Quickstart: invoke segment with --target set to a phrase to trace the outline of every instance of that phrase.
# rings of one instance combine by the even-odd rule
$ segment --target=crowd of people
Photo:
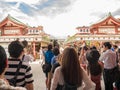
[[[48,47],[48,51],[47,50],[45,54],[44,52],[45,62],[48,62],[49,59],[49,64],[51,69],[50,70],[45,73],[47,73],[46,80],[46,88],[47,86],[48,90],[102,90],[101,84],[101,80],[103,79],[105,88],[105,90],[120,90],[120,73],[119,69],[120,57],[120,50],[117,45],[113,45],[112,43],[108,42],[104,42],[101,47],[101,48],[98,49],[97,47],[93,46],[89,47],[91,46],[84,45],[84,46],[82,45],[77,49],[74,47],[69,46],[69,47],[64,48],[63,52],[55,54],[56,47],[57,49],[58,47],[57,53],[59,49],[59,47],[57,46],[52,49],[52,45],[49,45]],[[49,47],[51,47],[50,52],[52,53],[51,55],[47,53],[49,50]],[[67,89],[67,86],[66,87],[66,89],[60,89],[67,85],[70,87],[68,87],[69,89]],[[71,88],[73,88],[74,86],[74,89],[70,89]],[[53,60],[54,58],[54,62],[53,64]],[[50,61],[51,59],[51,63]],[[117,72],[117,76],[116,74]],[[76,86],[76,89],[75,88]]]
[[[45,63],[43,68],[46,78],[45,85],[46,83],[47,90],[102,90],[101,83],[101,79],[103,79],[105,88],[105,90],[113,90],[115,89],[120,90],[120,73],[119,69],[120,63],[120,50],[117,45],[114,45],[109,42],[104,42],[102,45],[101,49],[98,49],[98,48],[94,46],[80,45],[77,50],[75,47],[68,46],[70,47],[65,47],[63,51],[61,53],[59,46],[59,45],[53,47],[52,43],[48,45],[47,50],[42,51],[41,53],[43,54]],[[8,51],[10,56],[7,58],[6,52],[2,46],[0,46],[0,90],[34,90],[34,86],[33,84],[34,82],[31,67],[28,62],[32,59],[31,58],[27,53],[27,49],[26,51],[28,45],[27,41],[22,41],[15,40],[17,41],[12,41],[8,46]]]

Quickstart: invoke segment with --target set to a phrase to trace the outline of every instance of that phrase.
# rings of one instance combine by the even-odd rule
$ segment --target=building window
[[[85,32],[85,29],[83,29],[83,32]]]
[[[120,27],[118,27],[118,31],[120,31]]]
[[[36,32],[34,31],[36,30],[32,30],[32,33]]]
[[[80,32],[82,32],[82,29],[80,29]]]
[[[35,31],[38,32],[38,30]]]
[[[88,32],[88,29],[86,29],[86,32]]]
[[[32,31],[33,30],[29,30],[30,34]]]

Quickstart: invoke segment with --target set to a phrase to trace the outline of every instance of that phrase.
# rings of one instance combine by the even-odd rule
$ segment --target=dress
[[[98,76],[91,75],[91,79],[96,85],[96,89],[94,90],[101,90],[101,74],[97,75]]]
[[[56,89],[58,84],[61,85],[65,84],[64,83],[63,75],[62,74],[61,70],[61,66],[57,68],[55,69],[57,70],[55,70],[51,84],[51,86],[50,90],[55,90]],[[87,90],[95,90],[95,85],[90,79],[84,69],[82,67],[83,73],[83,82],[82,86],[78,87],[77,90],[84,90],[82,89]]]

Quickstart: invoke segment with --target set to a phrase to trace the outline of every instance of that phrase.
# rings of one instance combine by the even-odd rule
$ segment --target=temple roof
[[[90,27],[88,26],[80,26],[82,27],[79,26],[75,28],[78,29],[84,28],[85,29]]]
[[[13,22],[23,25],[27,25],[22,22],[18,20],[11,16],[10,15],[9,13],[7,17],[9,20],[15,21]]]
[[[31,27],[27,24],[24,24],[24,23],[16,19],[9,14],[8,15],[5,19],[0,22],[0,27],[4,25],[5,23],[6,25],[6,21],[11,21],[11,22],[16,24],[17,25],[24,27]]]
[[[111,13],[109,11],[108,15],[107,15],[103,18],[99,20],[99,21],[94,24],[91,25],[91,27],[96,27],[101,25],[106,22],[110,20],[112,20],[112,22],[118,25],[120,25],[120,20],[113,17]]]

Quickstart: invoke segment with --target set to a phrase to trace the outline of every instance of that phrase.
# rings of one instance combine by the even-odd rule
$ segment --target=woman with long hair
[[[95,89],[95,85],[89,78],[83,68],[82,69],[79,63],[78,55],[74,48],[69,48],[71,47],[67,48],[63,51],[62,62],[61,66],[59,67],[55,70],[51,84],[51,90],[58,90],[57,88],[59,87],[56,87],[60,85],[63,86],[67,83],[67,85],[72,86],[76,86],[77,88],[73,90],[83,90],[81,89],[88,90],[93,90]]]
[[[102,65],[98,62],[100,55],[100,53],[95,49],[90,50],[88,53],[87,51],[86,57],[88,61],[88,72],[90,72],[90,76],[92,81],[96,84],[96,89],[94,90],[101,90],[101,83],[102,69]]]

